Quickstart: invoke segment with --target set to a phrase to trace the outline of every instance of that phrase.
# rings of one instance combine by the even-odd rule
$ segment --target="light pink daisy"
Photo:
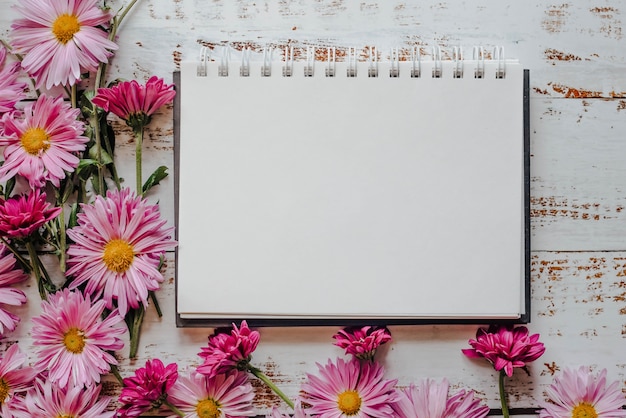
[[[337,332],[333,337],[336,340],[335,345],[344,349],[346,353],[361,359],[372,360],[378,347],[392,340],[390,332],[387,327],[377,327],[365,326],[363,327],[347,327]]]
[[[4,163],[0,168],[0,182],[5,181],[19,174],[28,180],[31,188],[39,188],[44,186],[46,181],[50,181],[55,187],[60,187],[60,180],[66,177],[66,172],[73,172],[79,162],[78,153],[84,151],[89,138],[82,135],[85,129],[84,123],[76,118],[80,115],[80,109],[74,109],[60,97],[56,99],[42,94],[35,102],[25,107],[23,115],[11,114],[7,113],[3,116],[4,132],[0,139],[0,145],[6,145],[4,152]]]
[[[0,416],[5,417],[13,417],[14,413],[22,410],[23,406],[22,398],[18,396],[30,389],[32,386],[36,373],[32,367],[23,367],[27,357],[24,353],[21,352],[17,344],[13,344],[8,349],[0,361]]]
[[[356,359],[346,362],[342,359],[337,359],[337,364],[333,363],[329,360],[326,366],[318,364],[320,377],[308,373],[308,382],[302,385],[303,396],[302,394],[301,402],[311,405],[309,412],[313,415],[319,415],[323,417],[354,417],[365,418],[369,417],[378,418],[395,417],[392,406],[397,400],[397,395],[394,389],[397,380],[387,380],[383,378],[384,370],[378,362],[367,362],[362,364]]]
[[[5,113],[13,111],[16,103],[23,99],[25,96],[24,90],[26,87],[26,83],[18,81],[20,64],[19,62],[7,63],[6,60],[7,52],[5,47],[0,44],[0,118]],[[2,133],[2,126],[0,123],[0,136]]]
[[[25,195],[16,195],[6,200],[0,199],[0,235],[12,239],[22,240],[27,238],[38,231],[45,223],[57,217],[63,208],[56,207],[50,208],[50,204],[46,200],[46,194],[37,189]]]
[[[123,379],[124,386],[119,396],[119,400],[122,405],[118,411],[118,417],[123,418],[140,416],[141,414],[154,408],[158,408],[165,403],[167,403],[168,394],[177,380],[178,376],[178,366],[175,362],[165,366],[160,359],[147,360],[145,366],[136,370],[134,375]]]
[[[84,296],[78,291],[72,292],[68,289],[64,289],[50,295],[47,301],[42,301],[42,313],[33,319],[34,324],[32,332],[38,359],[35,367],[41,371],[48,370],[48,380],[63,388],[68,386],[91,385],[100,381],[101,374],[109,373],[112,365],[118,365],[117,361],[110,351],[121,350],[125,344],[119,337],[125,333],[125,329],[116,325],[124,319],[115,310],[102,320],[102,316],[105,308],[105,302],[101,300],[93,302],[89,296]]]
[[[12,45],[16,53],[25,55],[21,66],[35,78],[37,88],[44,86],[48,89],[57,85],[72,85],[79,81],[82,73],[95,71],[100,63],[107,62],[113,50],[117,49],[117,45],[108,39],[108,33],[101,27],[108,27],[111,17],[110,11],[98,7],[99,0],[22,0],[15,8],[23,17],[12,24]]]
[[[106,411],[111,399],[112,398],[106,396],[100,397],[101,385],[94,385],[86,387],[82,386],[70,386],[66,388],[61,388],[55,385],[49,380],[42,381],[38,379],[33,389],[28,392],[25,401],[26,414],[25,417],[38,418],[61,417],[100,418],[111,418],[115,415],[115,411]]]
[[[5,309],[4,305],[19,306],[25,303],[27,299],[26,296],[22,290],[11,288],[10,286],[27,280],[29,277],[24,271],[16,267],[17,261],[13,253],[9,251],[5,245],[0,245],[0,336],[4,336],[5,330],[11,331],[15,330],[17,324],[20,320],[18,316]]]
[[[67,234],[75,243],[68,248],[68,268],[67,275],[75,277],[69,287],[73,289],[86,283],[85,292],[97,298],[103,297],[109,310],[117,305],[121,315],[125,316],[129,309],[147,305],[148,292],[158,290],[160,283],[165,280],[158,268],[162,257],[165,251],[174,247],[177,243],[171,239],[173,228],[165,228],[165,220],[161,218],[158,205],[151,205],[144,199],[135,195],[130,189],[126,188],[119,191],[108,191],[106,197],[97,196],[93,204],[84,204],[78,216],[78,226],[69,230]]]
[[[255,394],[246,372],[234,371],[227,374],[221,374],[214,377],[209,377],[193,371],[185,376],[180,376],[169,393],[169,401],[184,413],[184,418],[195,418],[220,417],[224,418],[257,416],[252,404]],[[176,417],[174,414],[171,418]]]
[[[93,103],[102,108],[107,112],[111,112],[122,119],[137,132],[149,123],[153,114],[162,106],[172,101],[176,93],[172,85],[165,84],[163,79],[156,76],[152,76],[145,85],[141,85],[135,80],[121,82],[110,88],[99,88],[96,96],[92,99]]]
[[[565,369],[546,390],[548,401],[541,402],[540,418],[586,417],[603,418],[615,418],[626,417],[626,410],[622,409],[625,399],[618,380],[607,386],[607,369],[601,370],[598,375],[592,374],[588,367],[581,367],[577,369]]]
[[[444,378],[440,384],[430,379],[425,379],[419,385],[411,384],[408,388],[398,389],[399,399],[393,406],[397,418],[483,418],[487,416],[489,412],[489,407],[481,403],[480,399],[475,398],[473,391],[466,392],[465,390],[461,390],[451,397],[448,397],[449,386],[448,381]]]
[[[295,408],[294,406],[293,414],[281,412],[281,411],[278,407],[274,406],[270,412],[266,416],[266,418],[309,418],[313,416],[309,414],[308,409],[303,407],[300,401],[296,401]]]

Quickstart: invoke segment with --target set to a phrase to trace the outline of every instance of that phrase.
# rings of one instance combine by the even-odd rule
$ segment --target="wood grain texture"
[[[306,46],[317,47],[320,60],[326,46],[335,46],[340,58],[347,47],[356,47],[364,54],[367,47],[376,46],[383,60],[395,46],[405,53],[416,46],[428,60],[433,46],[442,46],[448,59],[453,46],[462,46],[467,54],[475,44],[489,49],[502,44],[507,56],[517,58],[531,71],[531,141],[532,309],[531,332],[540,333],[548,351],[530,367],[530,377],[519,370],[507,383],[512,408],[536,407],[557,370],[580,365],[609,369],[609,378],[626,383],[626,240],[626,164],[626,52],[623,29],[625,6],[621,0],[546,1],[455,1],[239,0],[141,0],[122,26],[118,40],[120,47],[108,76],[144,80],[154,73],[170,81],[181,60],[196,59],[200,45],[210,46],[214,59],[225,53],[224,45],[229,45],[231,59],[239,60],[242,48],[251,47],[253,59],[259,60],[264,47],[295,47],[299,57]],[[425,378],[448,378],[454,387],[473,388],[495,409],[499,406],[496,375],[486,363],[467,359],[459,352],[474,335],[477,326],[409,326],[391,328],[395,340],[379,353],[390,377],[397,378],[399,386]],[[261,329],[262,340],[252,362],[265,370],[291,396],[295,396],[307,373],[315,372],[317,363],[342,354],[332,343],[333,327]],[[174,260],[170,253],[165,274],[166,282],[159,294],[165,315],[158,319],[151,309],[144,327],[139,358],[130,363],[125,352],[118,353],[124,377],[151,357],[178,363],[182,369],[198,364],[200,347],[205,344],[211,329],[179,329],[174,324]],[[146,172],[162,164],[173,168],[172,107],[160,111],[149,129],[144,162]],[[123,123],[111,117],[118,137],[118,164],[129,185],[134,183],[132,133]],[[27,288],[31,298],[29,304],[15,311],[24,318],[16,331],[2,341],[5,345],[17,340],[32,352],[29,318],[38,313],[36,290],[31,282]],[[170,177],[148,198],[159,201],[169,222],[173,223],[173,182]],[[16,18],[12,0],[0,0],[0,36],[6,39],[12,19]],[[260,414],[278,400],[258,385]],[[207,116],[205,136],[215,133],[221,125]],[[120,387],[111,380],[107,390],[116,394]],[[115,11],[123,2],[109,2]],[[207,295],[207,301],[220,295]]]

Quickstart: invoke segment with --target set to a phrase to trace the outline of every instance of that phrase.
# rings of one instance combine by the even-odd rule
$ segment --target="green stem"
[[[32,268],[29,261],[25,259],[22,256],[14,247],[14,246],[7,241],[4,237],[0,237],[0,239],[5,246],[13,253],[16,258],[20,263],[27,274],[31,274]]]
[[[91,124],[93,128],[95,145],[96,147],[97,173],[97,184],[98,194],[103,195],[104,193],[104,179],[102,157],[102,149],[100,127],[99,121],[98,110],[96,105],[92,105],[92,109]]]
[[[114,30],[112,30],[113,38],[110,39],[114,39],[115,35],[117,29],[125,17],[138,0],[132,0],[129,4],[116,19],[115,23]]]
[[[294,404],[275,384],[259,369],[251,365],[248,365],[248,371],[252,373],[256,377],[265,383],[267,386],[293,409],[294,409]]]
[[[70,92],[71,100],[71,107],[75,109],[76,107],[77,109],[77,88],[76,84],[75,84],[71,86],[71,94]]]
[[[504,385],[504,379],[506,375],[504,369],[500,371],[499,378],[499,392],[503,417],[505,418],[509,418],[509,412],[507,403],[505,390]]]
[[[110,370],[111,374],[113,374],[118,381],[119,383],[123,385],[123,379],[121,375],[117,366],[117,365],[112,364]]]
[[[129,324],[130,344],[130,349],[129,358],[134,359],[137,355],[138,350],[140,333],[145,313],[145,310],[141,304],[139,307],[135,309],[134,316],[131,324]]]
[[[60,230],[59,235],[59,258],[60,268],[61,272],[65,273],[66,269],[66,259],[67,241],[66,236],[65,211],[62,209],[58,217],[58,221]],[[63,209],[63,202],[61,206]]]
[[[163,404],[167,406],[169,409],[180,417],[184,417],[185,415],[183,412],[174,405],[171,403],[166,399],[163,402]]]
[[[136,129],[135,131],[136,153],[135,157],[136,163],[136,190],[138,196],[143,196],[142,168],[142,153],[143,131],[143,126]]]
[[[163,316],[162,311],[161,309],[155,293],[154,291],[149,291],[149,296],[153,303],[155,307],[155,309],[159,317],[161,317]]]
[[[37,253],[33,243],[30,239],[26,244],[30,260],[30,265],[37,281],[39,293],[42,300],[47,300],[47,293],[52,293],[56,290],[45,270],[45,268],[41,269],[39,268],[43,266],[40,261]],[[43,270],[44,275],[41,274]]]

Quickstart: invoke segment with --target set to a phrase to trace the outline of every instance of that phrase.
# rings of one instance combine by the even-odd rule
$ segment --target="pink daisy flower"
[[[363,418],[369,417],[378,418],[395,417],[392,406],[397,400],[397,395],[394,389],[397,380],[387,380],[383,379],[384,369],[380,364],[375,362],[367,362],[362,364],[356,359],[346,362],[342,359],[337,359],[337,364],[333,363],[329,360],[326,366],[318,365],[320,377],[308,374],[308,382],[302,385],[303,394],[301,401],[312,406],[308,411],[313,415],[319,415],[323,417],[348,417],[353,416]]]
[[[257,347],[260,340],[260,335],[258,331],[254,331],[249,328],[245,319],[241,324],[239,329],[233,322],[231,331],[221,329],[217,329],[215,333],[209,337],[208,347],[202,347],[201,351],[198,355],[204,359],[204,363],[196,369],[199,373],[213,377],[219,374],[227,373],[235,369],[240,370],[247,370],[251,359],[251,355]]]
[[[0,336],[4,335],[5,330],[11,331],[15,330],[16,326],[21,318],[5,309],[3,305],[19,306],[25,303],[27,299],[26,295],[22,290],[11,288],[10,286],[27,280],[29,277],[24,271],[16,267],[17,260],[13,254],[4,245],[0,245]]]
[[[257,416],[252,404],[255,395],[251,384],[248,379],[247,373],[236,371],[226,374],[221,374],[214,377],[209,377],[193,371],[186,376],[181,376],[169,392],[169,401],[183,412],[185,418],[197,418],[220,417],[228,418],[236,417]]]
[[[125,344],[119,337],[125,333],[125,329],[116,325],[124,319],[115,310],[104,319],[102,317],[105,307],[104,301],[100,300],[93,302],[89,296],[84,296],[79,292],[72,292],[68,289],[64,289],[50,295],[47,301],[42,301],[42,313],[33,319],[34,325],[32,331],[38,359],[35,367],[41,371],[48,370],[49,375],[47,379],[61,387],[91,385],[100,381],[100,376],[109,372],[112,365],[118,365],[117,361],[110,351],[121,350]]]
[[[534,361],[538,358],[546,351],[543,343],[539,342],[539,334],[529,335],[528,329],[523,326],[516,327],[510,326],[498,325],[496,326],[491,326],[487,329],[479,328],[476,335],[476,339],[468,340],[473,349],[463,349],[462,351],[467,357],[474,358],[485,358],[493,365],[496,371],[504,371],[508,377],[512,376],[514,368],[521,368],[526,366],[526,363]]]
[[[309,418],[313,416],[309,414],[308,409],[303,407],[300,401],[297,401],[293,410],[293,414],[285,413],[281,412],[279,408],[275,406],[272,409],[266,416],[266,418]]]
[[[29,367],[22,367],[26,360],[27,356],[21,352],[17,344],[14,344],[9,347],[0,361],[0,416],[5,417],[13,417],[14,413],[22,410],[23,406],[22,398],[16,395],[23,393],[30,389],[36,374],[33,368]]]
[[[108,33],[101,28],[107,27],[111,19],[111,13],[98,7],[99,0],[21,0],[16,9],[23,17],[12,24],[12,44],[16,53],[25,55],[21,66],[36,79],[36,88],[44,86],[48,89],[57,85],[72,85],[79,81],[82,73],[95,71],[100,63],[105,63],[117,48],[116,44],[108,39]]]
[[[174,247],[176,242],[170,239],[173,234],[173,228],[164,227],[166,221],[161,218],[158,206],[148,204],[146,200],[137,196],[129,188],[118,191],[108,191],[106,197],[97,196],[94,203],[89,205],[82,204],[82,213],[78,213],[78,226],[69,230],[67,234],[75,243],[68,248],[68,275],[75,277],[69,288],[74,289],[86,282],[85,292],[97,298],[103,297],[109,310],[117,306],[121,315],[125,316],[130,308],[138,308],[140,304],[147,305],[148,292],[158,290],[160,283],[165,280],[159,270],[160,259],[166,250]]]
[[[147,360],[145,367],[139,368],[135,371],[135,375],[123,379],[124,386],[120,394],[119,399],[122,405],[118,411],[118,416],[122,418],[131,417],[137,417],[153,408],[159,408],[162,404],[167,402],[168,394],[178,378],[178,366],[175,362],[165,366],[160,359]]]
[[[38,418],[61,417],[100,418],[111,418],[115,415],[115,411],[106,411],[111,399],[110,397],[100,397],[101,386],[95,385],[86,387],[80,386],[70,386],[66,388],[61,388],[55,385],[49,380],[42,381],[38,379],[33,389],[28,392],[25,401],[25,406],[27,413],[24,417]]]
[[[389,330],[385,327],[377,327],[365,326],[363,327],[348,327],[337,332],[333,337],[336,341],[334,345],[344,349],[346,353],[361,359],[371,360],[374,356],[377,348],[391,340],[391,335]]]
[[[50,208],[50,204],[46,202],[46,194],[37,189],[26,195],[16,195],[6,200],[0,199],[0,235],[12,239],[22,240],[28,238],[47,222],[57,217],[63,208],[56,207]]]
[[[483,418],[487,416],[489,412],[489,407],[483,405],[479,399],[475,398],[473,391],[466,392],[465,390],[461,390],[453,396],[448,397],[449,385],[447,380],[443,379],[441,384],[429,379],[421,381],[419,387],[412,383],[409,387],[398,390],[399,398],[397,402],[393,406],[397,418]]]
[[[135,80],[121,82],[110,88],[99,88],[96,96],[92,99],[93,103],[102,108],[107,112],[111,112],[122,119],[137,132],[149,123],[153,114],[162,106],[172,101],[176,93],[173,89],[173,85],[164,84],[164,80],[156,76],[152,76],[145,85],[141,85]]]
[[[42,188],[47,180],[57,187],[60,187],[60,180],[66,177],[66,172],[73,172],[79,162],[78,153],[84,151],[89,139],[82,135],[86,125],[81,121],[77,120],[81,110],[71,108],[69,103],[64,102],[62,97],[54,98],[42,94],[36,101],[25,108],[24,114],[19,117],[15,114],[5,114],[3,118],[4,132],[0,139],[0,145],[6,145],[4,152],[4,163],[0,168],[0,182],[5,181],[19,174],[28,180],[31,188]]]
[[[613,382],[607,386],[607,369],[601,370],[598,375],[593,375],[587,367],[581,367],[577,369],[565,369],[546,390],[548,397],[548,402],[541,402],[540,418],[586,417],[603,418],[615,418],[626,417],[626,410],[622,409],[625,399],[618,381]]]
[[[25,96],[24,90],[26,87],[26,83],[18,81],[20,64],[18,61],[9,64],[6,63],[7,50],[0,44],[0,117],[5,113],[13,111],[16,103],[23,99]],[[2,134],[2,126],[0,123],[0,134]]]

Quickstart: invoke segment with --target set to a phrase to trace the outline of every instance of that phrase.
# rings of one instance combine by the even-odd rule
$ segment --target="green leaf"
[[[168,176],[167,170],[167,166],[160,166],[151,174],[144,184],[142,188],[143,195],[144,194],[153,187],[159,184],[161,180],[162,180]]]
[[[70,229],[77,226],[78,224],[77,217],[79,206],[76,202],[71,205],[71,210],[69,215],[68,224],[67,228]]]
[[[103,148],[101,148],[101,163],[105,165],[113,163],[113,160],[106,150]],[[89,157],[97,162],[98,160],[98,155],[97,148],[94,144],[89,150]]]

